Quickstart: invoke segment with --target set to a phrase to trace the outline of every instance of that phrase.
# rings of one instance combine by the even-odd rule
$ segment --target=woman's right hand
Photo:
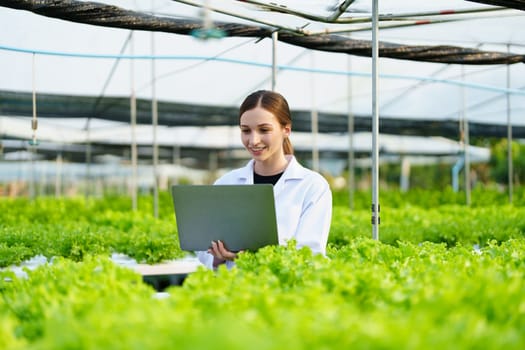
[[[237,258],[237,254],[228,250],[222,241],[218,240],[219,241],[212,241],[211,246],[208,250],[208,253],[214,256],[214,260],[213,265],[215,267],[227,261],[232,261]]]

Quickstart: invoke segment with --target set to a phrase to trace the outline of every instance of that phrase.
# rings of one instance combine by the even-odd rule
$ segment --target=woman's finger
[[[217,243],[217,247],[219,252],[225,259],[229,260],[233,260],[238,256],[233,252],[229,251],[225,246],[223,242],[219,240]]]
[[[210,253],[215,257],[219,259],[226,260],[226,257],[222,255],[216,242],[212,240],[211,244]]]

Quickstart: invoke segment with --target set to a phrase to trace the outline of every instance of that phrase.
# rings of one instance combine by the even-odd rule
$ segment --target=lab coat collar
[[[301,166],[293,155],[285,155],[288,161],[288,165],[283,174],[279,180],[274,187],[275,193],[278,193],[283,187],[286,181],[293,180],[299,180],[305,177],[306,173],[306,169],[302,165]],[[241,168],[239,172],[239,180],[240,180],[247,184],[253,184],[253,178],[254,160],[252,159],[247,163],[245,167]]]
[[[275,195],[279,194],[285,187],[286,182],[293,180],[300,180],[304,178],[306,174],[305,168],[301,166],[293,155],[285,155],[288,161],[288,165],[283,174],[279,180],[274,187],[274,191]]]
[[[299,163],[293,155],[286,155],[286,159],[288,160],[288,165],[282,177],[285,181],[295,179],[303,179],[306,173],[305,168],[301,165]]]
[[[247,165],[242,168],[239,169],[239,173],[238,175],[239,181],[241,181],[247,184],[252,184],[254,183],[253,176],[253,171],[254,161],[252,158],[247,164]]]

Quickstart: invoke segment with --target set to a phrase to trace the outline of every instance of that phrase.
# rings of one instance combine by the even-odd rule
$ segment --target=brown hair
[[[287,101],[281,94],[267,90],[259,90],[248,95],[240,106],[239,115],[239,120],[243,113],[259,106],[273,114],[275,116],[282,127],[291,126],[292,125],[291,114]],[[288,137],[284,139],[283,145],[284,153],[287,154],[293,154],[293,147]]]

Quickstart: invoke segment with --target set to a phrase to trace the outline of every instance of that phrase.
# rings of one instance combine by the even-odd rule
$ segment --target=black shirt
[[[284,172],[279,173],[274,175],[266,176],[260,175],[254,172],[253,174],[254,178],[254,184],[270,184],[275,185],[280,178]]]

